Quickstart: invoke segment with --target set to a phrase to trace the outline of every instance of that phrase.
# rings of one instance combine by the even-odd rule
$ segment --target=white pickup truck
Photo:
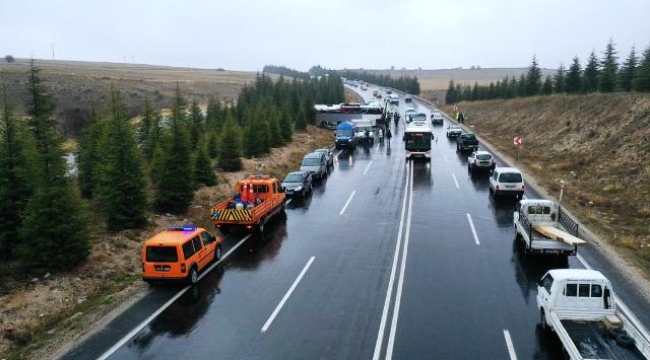
[[[548,271],[538,283],[537,304],[540,314],[540,323],[543,330],[553,330],[558,336],[571,360],[599,359],[628,360],[650,359],[650,336],[642,325],[629,319],[627,315],[618,309],[611,283],[599,271],[579,269],[558,269]]]
[[[516,240],[521,241],[524,247],[524,251],[527,255],[535,253],[542,254],[554,254],[560,256],[576,255],[578,246],[587,243],[583,240],[578,238],[578,224],[565,213],[559,205],[549,200],[537,199],[526,199],[519,202],[516,207],[513,216]]]

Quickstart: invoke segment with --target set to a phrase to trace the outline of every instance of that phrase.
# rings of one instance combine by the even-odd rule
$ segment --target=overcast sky
[[[600,55],[611,37],[620,56],[625,59],[633,45],[639,53],[650,45],[650,0],[318,0],[254,0],[170,1],[108,0],[100,1],[0,0],[0,50],[6,55],[51,59],[53,43],[55,59],[140,63],[253,71],[260,70],[266,64],[283,65],[303,71],[316,64],[331,68],[359,68],[374,69],[394,67],[437,69],[476,65],[484,67],[526,67],[535,54],[541,67],[556,68],[561,61],[566,65],[576,55],[584,62],[593,49]]]

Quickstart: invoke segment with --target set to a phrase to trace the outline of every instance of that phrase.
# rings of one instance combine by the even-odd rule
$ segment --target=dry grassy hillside
[[[200,102],[206,102],[209,96],[215,96],[225,101],[236,98],[243,85],[254,80],[256,74],[252,72],[237,72],[218,70],[168,67],[147,65],[69,61],[36,60],[36,64],[41,68],[45,86],[54,97],[57,105],[56,112],[63,124],[63,130],[68,135],[75,135],[81,124],[88,116],[91,103],[106,104],[112,86],[123,91],[126,104],[132,116],[142,111],[145,94],[149,97],[155,108],[169,108],[177,82],[183,95],[187,100],[195,99]],[[29,69],[29,60],[19,59],[14,63],[0,62],[0,81],[5,83],[9,91],[9,101],[18,106],[18,111],[23,112],[27,99],[27,76]]]
[[[473,127],[477,133],[502,151],[514,157],[516,152],[512,144],[514,136],[522,136],[521,162],[545,187],[558,196],[562,180],[566,183],[563,202],[592,228],[597,230],[605,240],[616,246],[650,274],[650,96],[637,94],[595,94],[582,96],[557,96],[463,103],[458,106],[469,116],[468,125]]]

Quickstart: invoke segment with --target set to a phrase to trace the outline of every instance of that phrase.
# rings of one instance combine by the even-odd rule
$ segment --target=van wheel
[[[547,322],[546,321],[545,317],[545,313],[543,309],[541,309],[540,312],[540,322],[542,329],[542,330],[547,331],[549,330],[549,327]]]
[[[214,259],[215,261],[219,261],[221,259],[222,255],[222,248],[221,243],[220,246],[219,244],[215,250],[215,255]]]
[[[198,279],[198,272],[196,266],[192,266],[189,276],[189,283],[192,285],[197,283]]]

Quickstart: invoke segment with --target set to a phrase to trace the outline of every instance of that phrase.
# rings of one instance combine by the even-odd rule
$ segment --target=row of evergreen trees
[[[293,69],[284,66],[270,65],[265,65],[263,68],[263,73],[270,73],[298,79],[307,80],[310,78],[310,74]]]
[[[362,80],[369,83],[384,87],[388,87],[403,91],[410,94],[416,95],[420,95],[420,85],[417,77],[402,76],[394,78],[389,75],[379,75],[371,73],[347,70],[345,71],[339,71],[338,74],[346,79],[357,80]]]
[[[619,65],[614,43],[610,40],[600,60],[593,51],[584,68],[581,65],[578,57],[574,58],[568,70],[561,64],[554,76],[547,76],[543,79],[535,56],[526,73],[522,73],[518,79],[506,77],[502,80],[485,85],[474,84],[474,86],[457,84],[451,79],[446,96],[446,102],[450,104],[466,100],[504,99],[518,97],[541,95],[549,95],[553,93],[583,94],[597,92],[607,93],[617,91],[629,91],[650,92],[650,45],[644,52],[640,60],[633,48],[624,63]]]
[[[78,141],[76,177],[68,175],[58,121],[52,116],[54,104],[42,85],[39,68],[32,61],[29,81],[30,103],[28,107],[30,117],[27,123],[15,116],[13,106],[7,102],[7,92],[14,89],[3,88],[3,109],[0,122],[0,259],[18,259],[22,265],[34,273],[69,269],[86,259],[89,252],[90,216],[103,218],[109,231],[138,228],[146,225],[148,210],[179,214],[186,211],[197,187],[216,185],[215,166],[223,171],[236,171],[242,168],[241,156],[253,157],[267,154],[271,149],[291,142],[294,131],[304,131],[313,115],[313,102],[343,102],[343,89],[339,78],[331,77],[305,81],[287,81],[282,77],[274,82],[266,75],[258,75],[254,83],[242,89],[236,105],[222,103],[215,98],[210,99],[205,113],[194,100],[188,105],[177,85],[170,117],[165,117],[145,99],[139,125],[131,125],[119,90],[112,90],[110,103],[92,107],[91,114]]]

